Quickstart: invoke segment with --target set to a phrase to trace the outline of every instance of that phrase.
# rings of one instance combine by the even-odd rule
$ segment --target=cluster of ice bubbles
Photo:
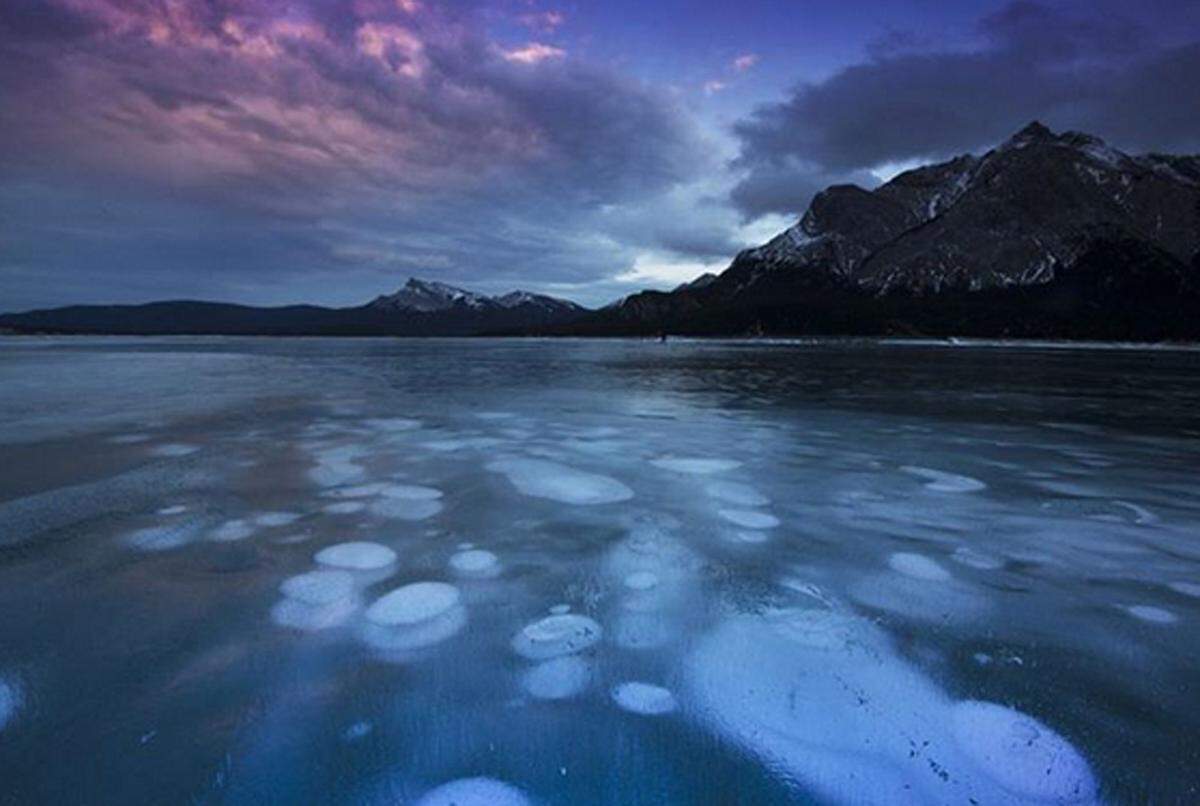
[[[682,699],[710,730],[738,744],[817,795],[835,801],[911,803],[1098,803],[1097,785],[1089,765],[1066,738],[1035,718],[998,703],[952,699],[895,650],[889,637],[875,624],[827,600],[823,609],[787,608],[727,616],[685,655],[680,696],[657,683],[624,679],[608,691],[615,706],[647,717],[672,713]],[[309,631],[345,624],[361,611],[356,635],[381,654],[401,656],[443,642],[463,629],[469,619],[459,586],[426,579],[394,588],[363,608],[366,588],[395,573],[396,553],[379,543],[351,542],[328,547],[315,554],[316,569],[285,579],[271,617],[282,626]],[[605,567],[620,592],[610,628],[611,640],[624,650],[659,649],[685,631],[678,623],[699,583],[688,548],[656,529],[633,530],[606,558]],[[592,651],[607,635],[599,621],[561,607],[519,629],[510,648],[529,664],[520,675],[520,687],[535,700],[566,700],[583,694],[598,677]],[[885,568],[850,589],[851,598],[868,607],[897,608],[916,618],[942,618],[948,608],[966,618],[982,612],[988,601],[938,560],[912,551],[889,555]],[[367,483],[359,446],[320,448],[311,477],[333,501],[323,508],[331,516],[366,511],[381,517],[420,520],[441,512],[442,493],[434,488],[390,482]],[[485,465],[524,495],[583,507],[620,503],[633,498],[633,490],[614,478],[542,458],[502,455]],[[738,528],[738,540],[760,543],[781,521],[767,509],[772,501],[749,484],[712,478],[703,486],[720,519]],[[530,797],[513,785],[488,778],[465,778],[439,786],[417,801],[423,804],[527,804]],[[448,560],[448,570],[461,579],[490,579],[502,572],[495,553],[462,545]],[[652,460],[652,466],[679,475],[707,477],[734,472],[742,463],[726,459],[669,456]],[[987,486],[972,477],[907,465],[902,468],[934,493],[973,493]],[[965,545],[948,556],[951,562],[976,571],[1001,569],[1006,560]],[[216,531],[228,537],[249,529],[286,525],[288,513],[269,513],[223,525]],[[1163,624],[1175,620],[1171,612],[1145,604],[1123,606],[1134,617]],[[392,433],[416,428],[415,421],[398,420],[372,426]],[[1183,581],[1170,585],[1178,593],[1195,597],[1200,587]],[[4,688],[0,683],[0,728],[4,721]]]

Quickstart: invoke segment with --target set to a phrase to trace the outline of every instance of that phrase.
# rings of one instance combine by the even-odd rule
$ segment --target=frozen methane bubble
[[[621,709],[634,713],[645,715],[660,715],[672,712],[678,707],[673,694],[667,689],[644,682],[630,681],[615,686],[612,691],[612,698]]]
[[[768,513],[755,510],[743,509],[722,509],[717,512],[724,519],[738,526],[749,529],[769,529],[777,527],[780,523],[779,519]]]
[[[392,549],[377,543],[362,541],[352,541],[331,546],[317,552],[314,558],[318,564],[343,569],[360,571],[377,570],[385,568],[397,561],[397,555]]]
[[[960,547],[953,552],[952,559],[963,565],[980,570],[997,570],[1004,566],[1003,558],[968,547]]]
[[[901,470],[926,480],[925,489],[941,492],[953,493],[976,492],[986,488],[986,484],[976,479],[970,477],[927,468],[912,466],[903,466]]]
[[[519,655],[532,660],[542,660],[577,653],[593,645],[601,639],[603,632],[599,624],[590,618],[577,614],[566,613],[549,616],[526,626],[513,638],[512,647]]]
[[[380,517],[411,521],[424,520],[440,513],[444,507],[440,500],[391,497],[379,498],[369,505],[369,509],[372,514]]]
[[[139,529],[125,536],[124,541],[127,546],[142,551],[152,552],[165,551],[181,547],[198,539],[207,526],[202,519],[190,519],[185,521]]]
[[[486,578],[496,576],[500,570],[499,560],[495,554],[489,551],[478,549],[471,549],[458,552],[451,556],[449,563],[452,570],[461,576]]]
[[[610,477],[578,470],[558,463],[537,459],[504,459],[491,462],[486,466],[488,470],[503,474],[522,494],[577,505],[594,505],[624,501],[633,497],[633,491],[625,485]]]
[[[414,430],[421,426],[420,421],[406,418],[371,418],[364,420],[364,424],[377,430],[388,432],[400,432]]]
[[[254,527],[246,521],[241,519],[237,519],[226,522],[211,532],[208,536],[210,540],[218,542],[234,542],[249,538],[254,532]]]
[[[295,512],[265,512],[260,515],[254,515],[254,522],[260,526],[264,526],[268,528],[275,528],[281,526],[290,526],[301,518],[300,514]]]
[[[428,792],[416,802],[416,806],[532,806],[532,802],[520,789],[499,780],[483,777],[456,780],[442,785]]]
[[[731,504],[742,507],[757,507],[764,506],[770,503],[769,499],[753,487],[742,483],[718,481],[706,485],[705,490],[709,496],[725,503]]]
[[[366,504],[360,501],[348,500],[350,501],[340,501],[323,507],[322,511],[327,514],[334,515],[345,515],[359,513],[366,509]]]
[[[697,475],[708,475],[732,470],[742,466],[740,461],[715,458],[689,457],[664,457],[650,462],[656,467],[681,473]]]
[[[1146,622],[1158,624],[1170,624],[1178,621],[1178,617],[1173,613],[1165,609],[1149,605],[1128,605],[1121,608],[1134,617]]]
[[[384,482],[373,482],[337,488],[323,492],[322,495],[326,497],[345,498],[357,498],[372,497],[378,495],[385,489],[393,485]]]
[[[159,509],[157,513],[162,516],[172,516],[182,514],[187,511],[188,508],[184,505],[172,505]]]
[[[796,782],[824,803],[955,804],[972,802],[1010,806],[1031,803],[1031,798],[1008,790],[962,748],[952,726],[953,702],[921,670],[899,655],[887,633],[869,621],[846,613],[815,609],[731,615],[697,644],[684,663],[685,692],[691,713],[729,741],[735,742]]]
[[[1183,595],[1194,597],[1200,597],[1200,583],[1196,583],[1183,581],[1169,583],[1168,587],[1172,590]]]
[[[175,458],[189,455],[199,450],[198,446],[180,443],[167,443],[154,448],[149,452],[154,456],[166,458]]]
[[[380,626],[409,626],[433,619],[446,613],[459,604],[461,598],[458,588],[443,582],[418,582],[403,586],[383,596],[368,608],[366,615],[367,621]]]
[[[349,572],[337,570],[318,570],[291,577],[285,580],[280,587],[281,593],[288,598],[310,605],[327,605],[350,598],[354,595],[355,587],[353,576]]]
[[[591,666],[586,660],[574,655],[568,655],[547,660],[535,665],[522,674],[521,681],[522,688],[532,697],[545,700],[558,700],[577,696],[589,685],[592,675]]]
[[[894,570],[912,578],[930,581],[945,581],[950,579],[951,575],[943,567],[933,560],[920,554],[905,552],[899,552],[891,555],[888,561],[889,566]]]
[[[965,701],[952,706],[951,722],[954,735],[965,754],[989,776],[1007,790],[1023,798],[1046,803],[1074,803],[1095,801],[1097,786],[1089,764],[1067,740],[1034,718],[1002,705],[979,701]]]
[[[415,501],[430,501],[439,499],[443,497],[443,493],[438,489],[426,486],[401,484],[387,484],[380,487],[378,494],[388,498]]]
[[[377,649],[392,652],[405,652],[433,645],[451,637],[464,627],[467,621],[466,609],[461,605],[461,595],[457,588],[446,583],[426,581],[403,586],[383,596],[368,608],[363,636],[365,641]]]

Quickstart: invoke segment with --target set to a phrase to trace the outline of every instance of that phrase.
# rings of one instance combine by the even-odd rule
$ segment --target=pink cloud
[[[554,46],[535,42],[531,42],[521,47],[501,52],[506,61],[524,64],[536,64],[549,60],[560,59],[566,57],[566,51]]]
[[[749,53],[738,56],[732,62],[733,69],[738,72],[745,72],[757,64],[760,59],[759,55],[753,53]]]
[[[704,83],[703,90],[706,95],[712,95],[722,91],[729,86],[726,82],[719,80],[711,80]]]
[[[566,17],[562,12],[553,10],[538,12],[532,12],[520,15],[517,20],[522,24],[531,29],[546,33],[552,33],[565,23]]]

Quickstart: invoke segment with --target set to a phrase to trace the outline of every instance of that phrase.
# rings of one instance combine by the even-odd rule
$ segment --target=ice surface
[[[711,497],[723,502],[741,507],[757,507],[764,506],[770,503],[768,498],[750,485],[736,482],[713,482],[705,486],[706,493]]]
[[[583,471],[553,462],[537,459],[505,459],[489,462],[486,469],[505,475],[520,492],[529,496],[548,499],[564,503],[582,505],[594,505],[624,501],[633,497],[633,491],[617,480],[607,476]]]
[[[826,343],[333,339],[9,339],[0,347],[0,581],[3,609],[0,709],[10,698],[0,749],[6,798],[21,803],[185,803],[411,803],[464,776],[509,781],[531,803],[1001,804],[1193,803],[1194,739],[1200,708],[1186,688],[1200,668],[1199,352],[1089,349]],[[496,786],[467,784],[454,791],[496,802]],[[182,458],[150,459],[163,444],[198,448]]]
[[[0,731],[2,731],[14,717],[20,705],[20,698],[19,691],[13,682],[0,679]]]

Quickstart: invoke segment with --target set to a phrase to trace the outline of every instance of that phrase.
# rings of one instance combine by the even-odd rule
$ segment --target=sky
[[[259,304],[359,305],[417,276],[494,294],[520,287],[597,306],[644,287],[666,288],[729,264],[733,255],[793,224],[819,189],[846,181],[873,188],[904,168],[994,146],[1032,120],[1095,134],[1128,151],[1200,152],[1200,4],[1192,0],[953,0],[561,0],[0,0],[0,312],[83,303],[124,303],[187,298]]]

